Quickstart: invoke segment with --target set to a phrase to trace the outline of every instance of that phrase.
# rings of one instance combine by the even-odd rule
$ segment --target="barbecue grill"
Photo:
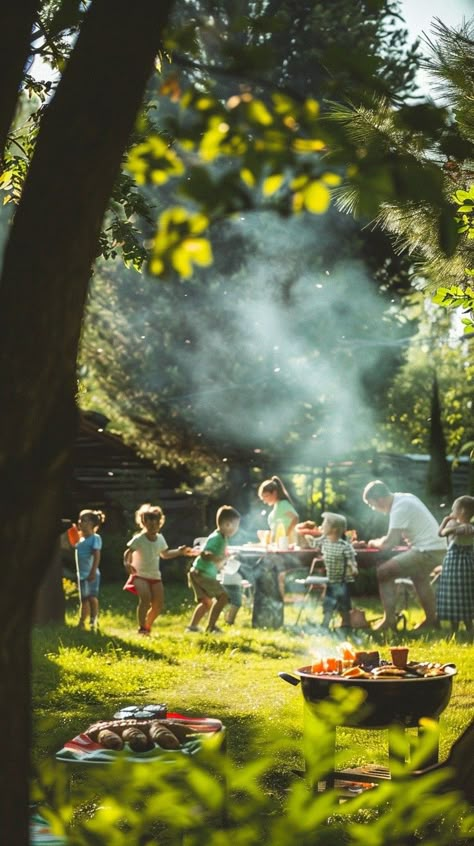
[[[358,712],[346,716],[340,725],[360,729],[388,729],[394,725],[406,728],[417,728],[420,732],[420,720],[425,717],[437,720],[451,699],[453,679],[457,671],[455,665],[445,665],[442,675],[419,677],[354,678],[328,674],[311,672],[311,665],[294,670],[295,675],[283,672],[278,674],[282,679],[295,686],[300,684],[305,706],[310,710],[317,709],[317,705],[330,697],[331,689],[336,684],[350,690],[356,687],[364,692],[364,701]],[[367,775],[360,777],[349,771],[343,772],[330,771],[326,782],[333,785],[335,778],[357,781],[368,781]],[[426,764],[437,763],[439,749],[435,749],[430,759]],[[373,777],[371,781],[379,781],[390,776],[387,769],[386,774],[379,778]],[[393,753],[389,735],[389,758],[397,757]],[[333,745],[335,750],[335,729],[334,731]]]
[[[288,673],[279,673],[281,678],[293,685],[301,684],[303,696],[307,703],[314,704],[330,697],[330,688],[336,684],[349,688],[357,687],[365,693],[364,703],[360,711],[348,717],[344,725],[363,728],[386,728],[395,723],[408,727],[417,727],[422,717],[437,718],[444,711],[451,697],[453,680],[456,670],[453,665],[444,666],[443,674],[438,676],[410,677],[405,678],[393,677],[376,678],[372,679],[343,677],[335,675],[313,673],[310,666],[303,667],[295,671],[298,678]]]

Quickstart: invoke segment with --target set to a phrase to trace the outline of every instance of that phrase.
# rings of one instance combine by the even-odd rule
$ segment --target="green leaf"
[[[330,202],[330,193],[328,187],[318,180],[314,180],[303,192],[304,204],[307,210],[312,213],[319,214],[324,213],[328,209]]]
[[[253,99],[247,105],[247,116],[250,121],[265,126],[270,126],[273,122],[273,118],[266,106],[262,101]]]
[[[183,240],[181,244],[172,251],[172,265],[182,278],[188,278],[192,275],[193,269],[193,264],[197,264],[201,266],[209,266],[212,262],[212,252],[210,243],[207,239],[201,238],[188,238]]]
[[[461,205],[466,199],[470,198],[474,199],[474,183],[468,192],[464,190],[459,190],[455,192],[453,196],[455,201]]]
[[[293,100],[287,95],[278,92],[272,93],[272,98],[274,105],[276,114],[284,115],[293,114],[295,110],[295,104]]]
[[[263,183],[262,190],[264,196],[270,196],[277,192],[281,186],[284,180],[283,174],[273,174],[265,179]]]

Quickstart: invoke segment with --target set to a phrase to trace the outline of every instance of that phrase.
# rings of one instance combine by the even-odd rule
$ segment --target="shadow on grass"
[[[132,657],[143,658],[148,658],[161,661],[172,666],[178,665],[179,661],[165,651],[157,648],[159,641],[153,637],[147,638],[137,636],[137,642],[126,640],[117,635],[108,633],[100,630],[96,632],[81,630],[74,626],[53,624],[35,629],[35,637],[40,648],[41,641],[45,642],[48,649],[52,652],[51,645],[55,643],[57,647],[74,648],[86,648],[99,655],[103,654],[109,656],[115,652]],[[41,659],[41,651],[38,647],[38,654],[35,654],[35,662]]]

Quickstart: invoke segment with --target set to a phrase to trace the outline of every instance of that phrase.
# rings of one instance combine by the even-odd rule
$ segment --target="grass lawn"
[[[220,718],[227,727],[229,755],[240,765],[263,752],[277,738],[295,738],[293,755],[286,753],[276,762],[275,783],[283,783],[293,769],[302,767],[303,698],[299,687],[292,687],[277,677],[280,670],[289,672],[310,662],[313,654],[320,650],[334,651],[338,638],[319,635],[314,623],[320,619],[320,608],[308,602],[296,626],[300,604],[291,594],[285,609],[285,628],[276,631],[252,629],[250,608],[240,610],[236,625],[217,636],[184,632],[194,605],[186,587],[166,585],[166,612],[156,621],[152,636],[146,639],[136,633],[135,598],[123,592],[120,583],[103,587],[99,633],[77,630],[77,599],[68,600],[67,626],[37,628],[33,634],[33,655],[34,759],[39,762],[52,757],[64,742],[98,719],[110,718],[117,709],[130,704],[167,703],[169,710]],[[441,757],[445,756],[454,739],[472,718],[474,663],[474,647],[468,643],[454,642],[446,632],[416,637],[401,633],[395,637],[397,643],[410,645],[410,657],[421,660],[454,661],[458,668],[451,701],[441,718]],[[387,732],[340,729],[336,737],[346,764],[387,763]],[[380,648],[383,657],[389,657],[388,644],[359,630],[353,636],[359,648]],[[357,599],[357,605],[365,609],[370,620],[381,614],[377,599]],[[408,608],[409,628],[422,618],[421,611],[415,606]]]

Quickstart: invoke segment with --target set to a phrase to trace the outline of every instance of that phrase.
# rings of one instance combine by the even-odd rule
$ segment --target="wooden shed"
[[[176,537],[186,526],[186,534],[201,534],[204,520],[205,505],[203,499],[192,492],[178,491],[179,480],[173,471],[163,468],[158,471],[152,462],[140,457],[116,435],[105,431],[108,421],[105,416],[96,412],[81,411],[79,430],[74,449],[71,482],[63,516],[75,520],[79,511],[87,507],[103,510],[107,516],[107,532],[121,533],[130,531],[135,510],[141,503],[149,501],[161,505],[167,517],[167,532]],[[170,541],[174,542],[174,537],[170,537]]]

